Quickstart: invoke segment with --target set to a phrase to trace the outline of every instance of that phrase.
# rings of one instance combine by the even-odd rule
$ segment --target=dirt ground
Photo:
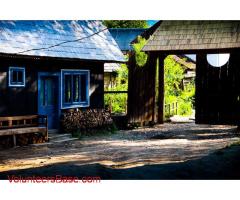
[[[228,145],[239,140],[239,134],[235,133],[236,127],[232,126],[214,125],[197,125],[193,123],[168,124],[168,123],[163,125],[159,125],[153,128],[144,128],[126,131],[120,131],[111,135],[106,135],[86,137],[72,142],[56,144],[37,146],[29,146],[3,150],[0,151],[0,179],[6,179],[7,175],[51,175],[82,176],[86,175],[91,176],[99,176],[103,179],[236,179],[240,178],[240,174],[237,169],[240,167],[240,147],[224,148]]]

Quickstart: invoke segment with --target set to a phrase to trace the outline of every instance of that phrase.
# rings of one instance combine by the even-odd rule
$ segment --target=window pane
[[[17,71],[17,82],[19,83],[23,83],[23,71]]]
[[[80,100],[79,89],[81,88],[79,87],[80,81],[80,75],[73,75],[73,102],[79,102]]]
[[[24,86],[25,82],[25,70],[24,68],[14,67],[9,67],[9,83],[10,85],[8,86]]]
[[[64,78],[64,85],[65,83],[64,88],[65,90],[64,91],[65,103],[70,103],[71,101],[71,77],[73,76],[69,75],[65,75]]]
[[[16,83],[17,81],[18,83],[18,72],[14,70],[10,71],[12,72],[12,82]]]
[[[87,100],[86,97],[86,93],[87,79],[87,75],[81,75],[81,100],[82,102]]]
[[[72,70],[64,70],[62,73],[62,88],[63,86],[62,95],[62,108],[87,106],[88,96],[88,78],[88,74],[83,71],[79,70],[74,71]]]

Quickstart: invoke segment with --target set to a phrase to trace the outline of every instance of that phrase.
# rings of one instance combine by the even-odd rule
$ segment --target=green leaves
[[[165,79],[164,78],[165,85],[165,104],[170,104],[176,102],[178,102],[178,114],[181,115],[191,115],[194,101],[195,91],[195,87],[194,83],[189,84],[188,86],[184,88],[184,91],[180,86],[182,85],[182,81],[184,77],[184,70],[183,66],[174,60],[172,56],[169,56],[165,59],[164,64],[164,71]]]
[[[182,80],[184,77],[184,71],[180,64],[175,61],[172,56],[168,56],[165,60],[164,62],[165,84],[165,95],[173,95],[177,96],[180,95],[181,90],[179,87],[181,84]]]
[[[136,62],[139,67],[143,67],[146,64],[148,56],[146,53],[141,51],[144,46],[147,42],[148,41],[140,36],[138,36],[138,43],[133,44],[133,50],[134,48]]]
[[[105,20],[104,19],[103,24],[109,28],[148,28],[148,25],[146,20]]]

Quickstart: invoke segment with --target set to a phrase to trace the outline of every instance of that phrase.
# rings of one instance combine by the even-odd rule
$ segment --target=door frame
[[[57,78],[58,86],[58,95],[57,99],[58,97],[57,106],[57,115],[60,123],[61,108],[60,105],[61,88],[60,73],[61,72],[38,72],[38,96],[37,100],[38,104],[38,114],[40,114],[40,110],[41,106],[40,101],[40,97],[41,81],[41,77],[46,76],[52,76]],[[59,124],[58,127],[60,127]]]

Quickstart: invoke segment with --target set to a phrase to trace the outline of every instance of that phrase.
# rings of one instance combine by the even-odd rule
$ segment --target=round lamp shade
[[[207,54],[207,60],[210,65],[214,67],[220,67],[224,65],[229,61],[230,55],[229,53],[224,53],[226,54]]]

